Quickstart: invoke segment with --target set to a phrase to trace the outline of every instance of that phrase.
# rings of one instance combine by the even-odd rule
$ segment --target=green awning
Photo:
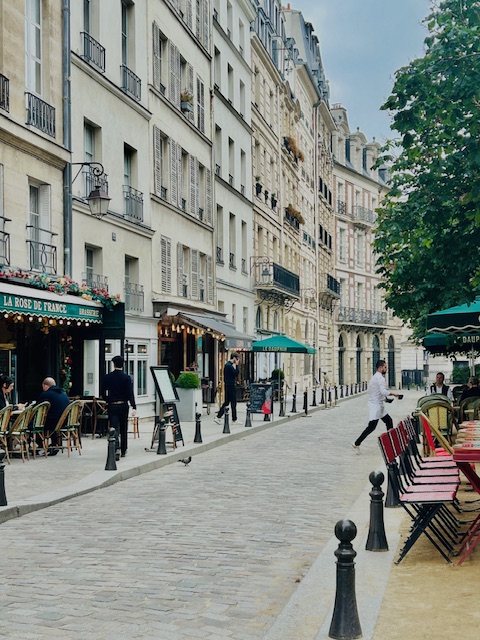
[[[284,335],[276,335],[259,341],[253,342],[252,349],[255,352],[280,352],[306,354],[315,354],[317,349],[296,341]]]
[[[427,331],[430,333],[456,334],[467,334],[480,333],[480,297],[478,297],[471,303],[457,306],[431,313],[427,317]]]

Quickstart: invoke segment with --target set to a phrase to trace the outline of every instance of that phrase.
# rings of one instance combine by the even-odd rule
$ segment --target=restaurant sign
[[[68,303],[61,300],[54,300],[34,298],[6,293],[0,292],[0,312],[4,313],[6,312],[14,314],[29,315],[37,317],[42,317],[98,323],[102,323],[101,307],[95,307],[79,304]]]

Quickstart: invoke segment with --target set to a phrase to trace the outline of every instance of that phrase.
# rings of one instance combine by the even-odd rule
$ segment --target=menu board
[[[161,403],[167,403],[178,402],[178,395],[172,383],[169,370],[167,366],[151,366],[150,368],[158,395]]]
[[[250,413],[260,413],[265,415],[269,415],[273,413],[273,388],[272,384],[252,383],[250,386]]]

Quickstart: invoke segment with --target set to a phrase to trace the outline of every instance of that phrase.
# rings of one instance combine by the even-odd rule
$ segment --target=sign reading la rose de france
[[[101,309],[97,308],[51,300],[45,300],[37,298],[0,293],[0,310],[4,312],[21,313],[26,314],[30,313],[37,316],[42,315],[51,317],[67,318],[90,321],[101,321]]]

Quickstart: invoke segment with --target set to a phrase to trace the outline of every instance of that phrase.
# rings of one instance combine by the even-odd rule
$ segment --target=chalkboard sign
[[[158,395],[161,403],[170,403],[179,401],[178,395],[175,388],[173,387],[168,366],[151,366],[150,368]]]
[[[266,415],[270,415],[273,411],[273,391],[272,384],[252,383],[250,386],[250,413],[260,413]]]
[[[173,440],[173,448],[175,449],[177,445],[177,442],[181,442],[184,446],[184,443],[182,431],[178,416],[176,405],[172,403],[173,404],[164,404],[164,409],[163,414],[171,410],[174,416],[170,417],[165,417],[166,428],[171,427]],[[156,442],[158,444],[160,424],[160,417],[156,416],[152,435],[151,448],[152,450]]]

